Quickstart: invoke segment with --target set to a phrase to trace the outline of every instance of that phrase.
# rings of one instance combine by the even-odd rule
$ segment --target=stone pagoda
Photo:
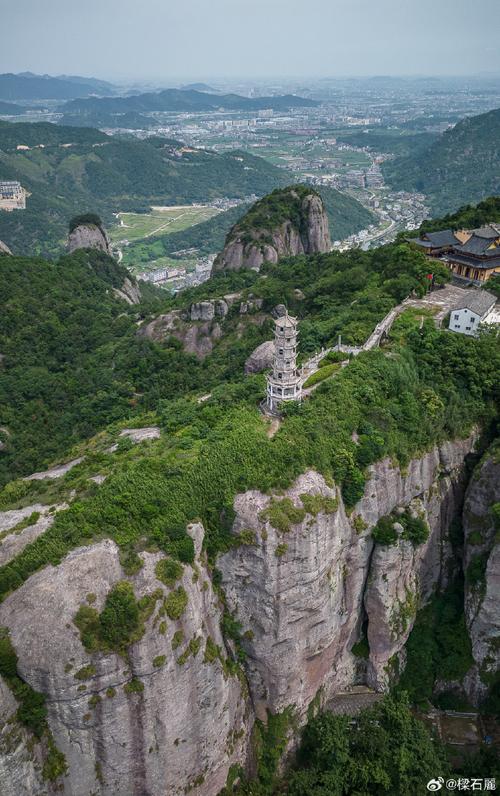
[[[269,413],[275,414],[279,409],[280,404],[285,401],[300,401],[302,396],[302,376],[296,365],[297,345],[297,319],[286,314],[275,321],[275,354],[272,371],[267,377],[267,393],[266,408]]]

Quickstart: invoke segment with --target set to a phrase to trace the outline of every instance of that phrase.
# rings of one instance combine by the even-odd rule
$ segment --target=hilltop
[[[39,99],[52,99],[67,100],[79,97],[86,97],[91,95],[109,93],[114,88],[111,84],[92,78],[87,78],[76,76],[67,76],[53,77],[49,75],[38,75],[31,73],[14,74],[10,73],[0,74],[0,98],[8,100]]]
[[[277,189],[253,205],[249,210],[232,228],[227,235],[223,251],[217,257],[214,263],[214,271],[229,269],[251,268],[258,270],[264,261],[276,263],[280,258],[300,254],[309,254],[330,251],[331,245],[327,215],[320,195],[309,186],[295,185],[282,189]]]
[[[124,262],[132,264],[145,263],[162,256],[171,256],[182,250],[196,249],[198,255],[207,255],[219,252],[223,249],[226,238],[230,230],[250,208],[250,204],[244,203],[220,213],[209,219],[185,229],[166,235],[159,234],[153,238],[136,240],[124,249]],[[321,198],[328,218],[331,240],[343,239],[377,221],[376,217],[357,200],[332,188],[322,186],[315,189]]]
[[[127,97],[112,97],[79,99],[68,102],[64,107],[64,112],[74,117],[77,115],[92,120],[94,113],[121,114],[133,111],[138,112],[204,112],[222,110],[243,110],[254,111],[269,109],[280,111],[298,107],[316,107],[320,102],[294,95],[249,98],[234,94],[211,94],[204,91],[189,89],[167,89],[162,91],[145,93]]]
[[[462,205],[478,201],[486,197],[500,192],[500,109],[465,119],[451,129],[445,132],[433,144],[410,155],[384,164],[383,169],[387,181],[396,190],[414,190],[425,193],[429,197],[434,214],[442,214],[455,210]]]
[[[147,211],[151,205],[181,204],[207,201],[224,196],[243,198],[252,194],[262,195],[287,182],[287,174],[259,157],[236,151],[221,154],[185,147],[179,142],[154,137],[145,142],[111,137],[93,129],[40,124],[0,122],[0,179],[19,180],[30,193],[25,212],[0,213],[0,238],[16,253],[57,253],[65,236],[67,222],[73,216],[92,208],[108,223],[116,211]],[[18,145],[28,146],[29,150],[17,150]]]

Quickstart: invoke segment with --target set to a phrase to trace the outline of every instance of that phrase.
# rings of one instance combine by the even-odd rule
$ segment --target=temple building
[[[271,413],[276,413],[283,402],[288,401],[300,401],[302,396],[302,377],[296,363],[297,350],[298,320],[286,314],[275,321],[275,354],[272,371],[267,377],[267,390],[266,409]]]
[[[492,223],[484,227],[473,230],[460,230],[454,231],[450,229],[437,232],[423,233],[420,238],[413,238],[408,241],[432,258],[437,258],[447,265],[457,280],[477,285],[482,285],[494,274],[500,274],[500,225]]]

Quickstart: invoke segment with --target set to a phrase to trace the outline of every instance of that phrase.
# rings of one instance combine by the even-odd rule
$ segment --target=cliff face
[[[101,225],[90,223],[82,223],[77,226],[69,233],[67,245],[68,252],[71,253],[78,249],[87,248],[93,248],[102,250],[107,254],[111,255],[111,248],[109,239],[105,230]]]
[[[11,255],[12,253],[8,246],[5,244],[0,240],[0,256],[3,255]]]
[[[475,664],[464,685],[470,700],[477,705],[486,694],[500,668],[500,607],[498,597],[500,590],[500,548],[499,541],[500,519],[500,449],[497,445],[496,450],[489,451],[476,470],[467,489],[463,515],[465,590],[465,613],[467,626],[472,644],[472,652]]]
[[[183,794],[189,791],[196,796],[215,796],[225,784],[230,764],[245,762],[242,745],[248,728],[240,681],[227,671],[223,663],[226,653],[220,630],[220,608],[201,558],[202,528],[196,524],[189,529],[195,541],[198,560],[194,569],[186,565],[181,582],[187,596],[187,606],[178,621],[157,615],[162,602],[157,600],[153,614],[147,621],[144,636],[129,648],[128,659],[117,654],[87,653],[72,619],[89,594],[93,607],[101,610],[108,591],[124,576],[115,543],[107,541],[73,551],[59,566],[38,572],[0,606],[0,624],[10,629],[10,636],[19,657],[18,670],[23,679],[46,695],[49,724],[58,748],[65,754],[69,769],[62,792],[72,796],[86,796],[90,793],[113,796]],[[25,756],[21,738],[15,755],[5,754],[3,763],[8,792],[20,796],[36,796],[46,792],[47,786],[38,779],[35,764]],[[143,554],[144,566],[131,580],[137,599],[161,589],[166,594],[169,590],[155,577],[155,566],[162,554]],[[5,715],[14,712],[9,691],[4,696]],[[139,690],[126,691],[131,682],[140,682]],[[175,640],[183,633],[177,649]]]
[[[402,650],[413,624],[418,604],[425,601],[439,582],[446,578],[446,564],[449,554],[446,533],[450,520],[460,508],[463,491],[464,458],[473,446],[473,438],[442,446],[411,462],[404,475],[386,459],[374,466],[363,497],[349,518],[338,493],[316,472],[304,473],[284,495],[273,499],[255,490],[236,497],[234,533],[253,531],[255,544],[244,544],[229,551],[218,561],[229,606],[241,620],[251,697],[258,716],[264,717],[267,709],[279,712],[292,703],[302,714],[321,688],[325,699],[362,679],[379,690],[388,687],[391,667],[388,661]],[[398,507],[406,507],[416,499],[430,527],[429,540],[417,547],[402,539],[392,547],[374,545],[370,532],[378,519]],[[304,494],[317,496],[317,509],[322,504],[328,508],[314,515],[303,510],[304,517],[285,533],[277,531],[267,518],[274,502],[288,497],[300,511]],[[367,619],[370,654],[366,665],[351,653],[352,645],[360,639],[362,625]],[[337,500],[337,508],[332,510],[331,498]]]
[[[225,246],[214,262],[213,271],[248,269],[258,270],[264,261],[275,263],[282,257],[330,251],[331,247],[327,215],[321,197],[313,191],[302,186],[298,186],[273,193],[256,204],[241,221],[236,224],[228,234]]]
[[[302,474],[288,490],[272,496],[253,490],[236,496],[233,532],[242,542],[217,559],[228,609],[241,624],[241,643],[246,653],[243,679],[233,675],[225,660],[229,654],[221,634],[222,606],[213,588],[202,550],[203,528],[198,523],[187,528],[195,543],[195,565],[185,566],[180,584],[187,594],[186,608],[178,620],[161,613],[163,598],[173,590],[156,578],[155,568],[163,554],[142,552],[143,566],[133,577],[124,575],[116,545],[108,540],[74,550],[61,564],[36,573],[0,605],[0,626],[6,626],[17,654],[19,676],[46,696],[48,721],[57,746],[65,755],[69,771],[59,785],[66,796],[143,796],[179,796],[187,791],[198,796],[215,796],[224,785],[231,764],[245,765],[251,749],[250,733],[254,718],[294,705],[301,720],[315,696],[324,701],[352,685],[366,683],[381,691],[388,688],[398,660],[404,666],[404,648],[418,609],[437,588],[447,586],[452,553],[447,534],[451,521],[461,515],[466,478],[465,459],[475,445],[475,437],[446,443],[411,461],[403,472],[386,459],[372,466],[363,497],[349,515],[337,488],[313,470]],[[128,648],[127,655],[85,651],[73,619],[83,603],[101,611],[110,588],[125,577],[133,586],[137,600],[156,593],[154,609],[144,622],[145,634]],[[40,774],[43,751],[16,722],[0,728],[0,769],[8,796],[38,796],[50,791]],[[482,598],[469,592],[467,614],[478,669],[469,690],[481,690],[480,668],[495,666],[492,657],[498,619],[493,597],[499,580],[491,524],[481,531],[488,556]],[[426,541],[416,546],[402,538],[389,547],[374,543],[371,531],[381,516],[404,510],[413,512],[427,521],[430,532]],[[484,506],[498,499],[498,463],[489,459],[468,488],[466,506],[470,516],[484,516]],[[15,704],[9,690],[0,688],[4,717],[14,714]],[[357,657],[352,648],[367,633],[369,658]],[[467,547],[474,542],[466,529]]]

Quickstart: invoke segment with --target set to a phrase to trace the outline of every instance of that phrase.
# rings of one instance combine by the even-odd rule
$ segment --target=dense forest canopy
[[[410,154],[384,164],[383,169],[387,182],[396,190],[416,190],[424,193],[429,197],[433,214],[442,214],[453,211],[465,202],[476,202],[486,197],[500,192],[500,151],[498,145],[500,133],[500,108],[484,114],[464,119],[451,129],[445,132],[427,148],[418,148]]]
[[[142,141],[119,139],[89,128],[63,127],[47,123],[16,123],[0,122],[0,179],[20,181],[30,194],[25,210],[0,214],[0,238],[17,254],[52,254],[60,252],[70,218],[87,210],[99,213],[106,224],[117,211],[148,212],[151,205],[182,204],[207,201],[225,196],[236,198],[265,194],[274,188],[290,181],[287,173],[262,159],[246,153],[237,151],[220,154],[204,150],[184,149],[179,142],[158,138]],[[18,150],[17,145],[28,146],[29,150]]]

